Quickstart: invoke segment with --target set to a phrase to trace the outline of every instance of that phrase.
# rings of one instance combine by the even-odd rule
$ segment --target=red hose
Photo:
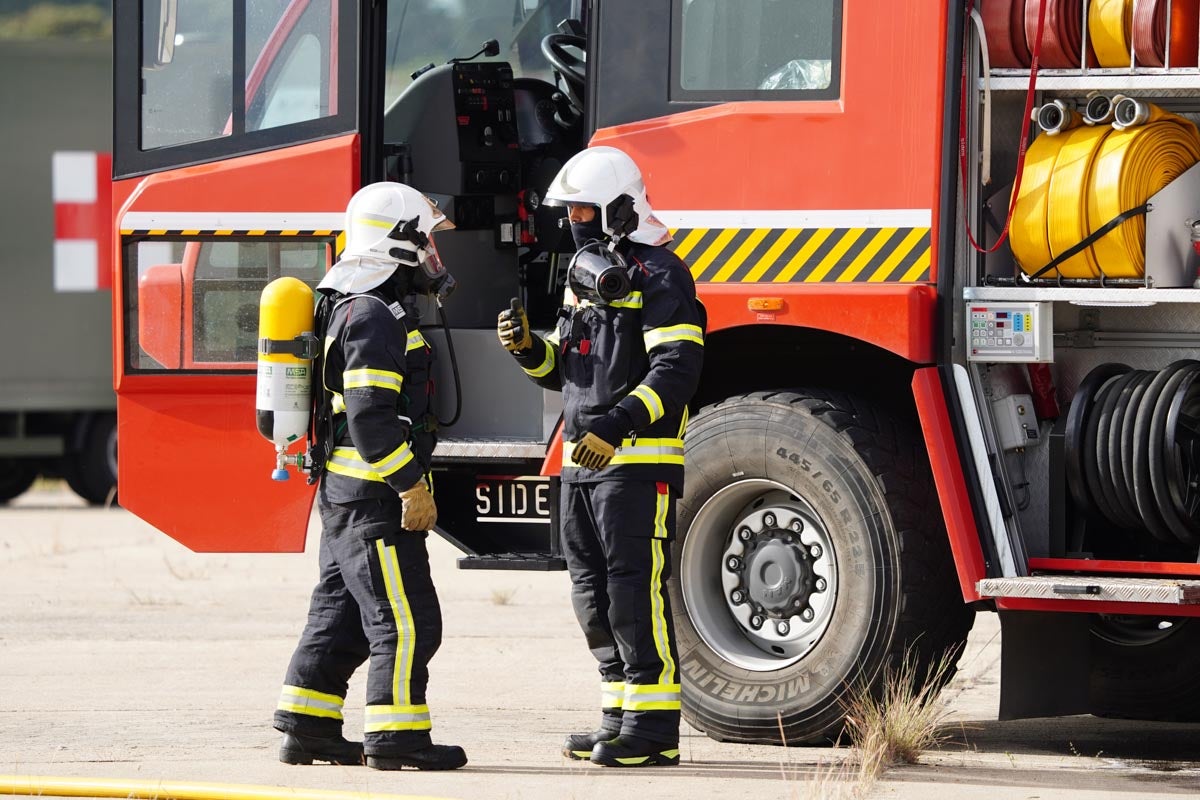
[[[1016,176],[1010,197],[1010,201],[1003,229],[992,247],[985,248],[979,244],[970,227],[965,200],[967,196],[967,113],[968,83],[967,64],[970,18],[974,5],[974,0],[968,0],[963,23],[969,28],[964,32],[960,90],[960,120],[959,151],[961,187],[963,199],[964,227],[969,243],[977,252],[992,253],[999,249],[1008,236],[1009,230],[1020,189],[1028,142],[1039,62],[1045,28],[1046,6],[1040,3],[1032,43],[1029,80],[1017,155]]]
[[[1031,57],[1027,42],[1024,24],[1025,12],[1025,0],[980,0],[979,6],[984,25],[991,65],[998,68],[1029,68]]]
[[[1081,64],[1080,60],[1082,44],[1082,8],[1080,0],[1027,0],[1024,9],[1024,27],[1027,40],[1033,40],[1037,34],[1039,17],[1042,13],[1042,6],[1045,5],[1045,28],[1041,54],[1041,66],[1048,68],[1078,68]]]
[[[1140,0],[1135,7],[1132,36],[1138,66],[1159,67],[1166,66],[1167,16],[1168,0]],[[1199,3],[1195,0],[1172,0],[1170,34],[1172,67],[1197,66]]]

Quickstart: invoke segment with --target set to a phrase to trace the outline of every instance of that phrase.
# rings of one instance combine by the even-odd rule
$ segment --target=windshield
[[[553,83],[553,72],[540,51],[541,40],[548,34],[556,32],[558,23],[571,16],[572,0],[388,0],[386,107],[412,82],[411,73],[429,64],[442,64],[455,57],[467,57],[480,50],[487,39],[497,39],[501,50],[495,58],[482,60],[507,61],[512,65],[515,77],[537,78]]]

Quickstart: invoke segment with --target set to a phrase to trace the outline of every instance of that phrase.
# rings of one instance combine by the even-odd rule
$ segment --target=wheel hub
[[[770,619],[786,619],[807,605],[815,580],[811,564],[812,560],[806,547],[800,546],[798,536],[794,542],[779,535],[787,536],[781,531],[769,530],[754,539],[748,546],[744,573],[750,602],[762,608]]]
[[[832,543],[818,516],[803,500],[783,491],[760,491],[756,498],[733,516],[721,556],[721,590],[734,627],[756,651],[770,657],[777,666],[780,660],[794,661],[809,651],[823,635],[831,620],[836,593],[837,575]],[[766,668],[770,661],[760,663],[760,657],[739,654],[737,646],[730,641],[728,659],[753,670]]]

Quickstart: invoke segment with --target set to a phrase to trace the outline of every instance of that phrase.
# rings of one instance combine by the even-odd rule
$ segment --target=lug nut
[[[752,536],[752,531],[748,528],[744,527],[738,530],[738,537],[741,541],[746,542],[750,540]]]
[[[726,564],[728,569],[735,572],[741,570],[741,560],[735,556],[730,556],[727,560]]]
[[[798,533],[802,531],[804,526],[801,520],[795,519],[790,526],[792,530]]]
[[[827,584],[824,578],[817,578],[815,585],[815,589],[819,592],[823,592],[827,588]]]
[[[736,589],[731,593],[730,597],[731,601],[735,604],[740,604],[745,602],[745,595],[744,591],[740,589]]]
[[[814,543],[809,549],[810,555],[815,559],[820,558],[822,554],[822,550],[820,546]]]
[[[786,636],[790,629],[790,625],[785,621],[781,621],[776,624],[776,629],[777,633],[781,636]]]
[[[764,525],[768,528],[772,528],[776,526],[777,521],[775,515],[771,513],[764,514],[763,521]]]
[[[764,618],[758,614],[754,614],[750,619],[750,623],[751,627],[757,630],[761,628],[764,623]]]
[[[813,609],[809,608],[805,608],[801,613],[802,620],[806,622],[810,622],[814,619],[815,615]]]

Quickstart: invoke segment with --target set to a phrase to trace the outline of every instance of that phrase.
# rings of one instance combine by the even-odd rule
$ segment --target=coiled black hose
[[[1159,371],[1135,370],[1124,364],[1107,363],[1094,368],[1079,385],[1067,417],[1065,436],[1066,478],[1072,501],[1086,514],[1132,533],[1145,532],[1163,542],[1189,544],[1200,542],[1200,361],[1180,360]]]

